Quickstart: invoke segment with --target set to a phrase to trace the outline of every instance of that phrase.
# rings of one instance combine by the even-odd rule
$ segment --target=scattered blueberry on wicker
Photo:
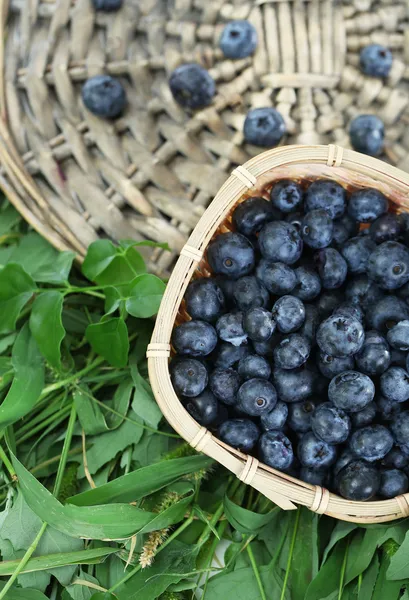
[[[391,51],[387,48],[379,44],[372,44],[362,48],[360,55],[360,66],[363,73],[372,77],[385,78],[389,75],[392,66],[393,58]]]
[[[221,35],[219,45],[222,52],[226,58],[235,59],[240,59],[245,58],[253,54],[257,46],[257,34],[256,30],[252,24],[245,20],[236,20],[230,22],[225,26]]]
[[[172,342],[174,354],[169,368],[174,389],[190,415],[222,441],[243,452],[252,454],[266,465],[314,485],[321,485],[350,500],[388,499],[409,491],[409,237],[404,219],[389,212],[389,199],[372,187],[349,192],[337,183],[320,178],[312,183],[284,179],[270,185],[257,196],[245,198],[232,212],[230,231],[216,234],[207,247],[208,277],[193,280],[186,289],[184,307],[191,318],[173,329]]]
[[[99,117],[104,118],[111,119],[119,117],[123,111],[127,102],[125,90],[120,81],[108,75],[97,75],[87,80],[82,88],[82,97],[84,104],[89,111]]]
[[[353,119],[349,128],[350,141],[354,150],[372,156],[378,156],[382,151],[384,143],[384,123],[380,118],[374,115],[360,115]]]
[[[198,64],[193,63],[184,64],[176,68],[172,73],[169,80],[169,86],[172,94],[177,103],[185,108],[196,109],[207,106],[211,103],[216,92],[216,88],[215,83],[208,71]]]

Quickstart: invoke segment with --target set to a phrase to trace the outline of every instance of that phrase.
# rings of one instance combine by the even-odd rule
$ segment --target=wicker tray
[[[327,0],[126,0],[118,13],[95,13],[90,0],[1,0],[0,38],[2,42],[0,92],[0,185],[16,207],[34,227],[60,249],[74,249],[81,258],[90,242],[100,237],[166,240],[174,252],[154,251],[149,267],[159,273],[167,272],[201,215],[232,169],[260,151],[243,143],[242,127],[248,108],[273,105],[284,115],[289,133],[284,143],[348,145],[347,127],[350,119],[358,113],[377,112],[385,122],[387,131],[385,158],[409,170],[409,137],[405,131],[409,120],[408,70],[403,62],[409,57],[408,12],[405,0],[356,0],[344,3]],[[194,60],[206,66],[216,80],[218,93],[212,106],[191,116],[174,103],[167,84],[168,75],[178,64]],[[128,92],[129,106],[122,119],[112,122],[99,120],[85,110],[80,99],[81,84],[89,77],[104,72],[120,77]],[[255,56],[237,61],[224,60],[218,48],[218,38],[225,22],[247,17],[257,28],[259,43]],[[362,76],[357,68],[359,48],[374,41],[391,46],[394,56],[393,70],[386,82]]]
[[[277,179],[286,178],[309,180],[319,177],[323,177],[337,181],[352,191],[361,187],[375,187],[387,195],[394,203],[397,211],[409,210],[409,175],[379,160],[334,145],[324,146],[290,146],[266,152],[235,169],[220,190],[192,233],[175,266],[162,301],[152,339],[147,352],[151,385],[158,403],[164,415],[175,430],[195,448],[212,457],[235,474],[243,481],[261,492],[283,509],[295,509],[297,504],[303,505],[320,514],[326,514],[342,520],[364,523],[378,523],[409,516],[409,493],[385,501],[352,502],[338,496],[321,487],[308,484],[266,466],[253,457],[245,455],[222,442],[194,420],[179,401],[171,383],[168,365],[171,350],[170,341],[174,325],[189,319],[182,302],[185,290],[191,278],[209,276],[211,272],[205,254],[208,243],[216,233],[232,229],[230,214],[236,204],[250,196],[263,194],[268,199],[264,188]]]

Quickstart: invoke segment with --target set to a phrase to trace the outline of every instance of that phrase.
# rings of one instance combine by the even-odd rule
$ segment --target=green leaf
[[[345,554],[346,546],[346,540],[344,539],[337,543],[330,556],[321,568],[309,585],[305,596],[305,600],[321,600],[325,599],[333,592],[339,588],[340,577],[340,573]]]
[[[363,531],[356,532],[353,537],[348,549],[348,555],[345,576],[345,583],[347,584],[365,571],[370,564],[381,539],[384,533],[384,528],[375,529],[367,529]]]
[[[95,564],[102,561],[109,555],[118,552],[118,549],[106,546],[103,547],[71,552],[65,552],[34,557],[29,560],[21,573],[27,573],[41,571],[53,571],[62,569],[71,566],[75,567],[79,564]],[[20,562],[20,560],[15,560],[0,562],[0,576],[4,576],[11,575]]]
[[[120,242],[120,246],[126,249],[130,247],[139,247],[144,246],[149,247],[160,248],[165,250],[170,251],[170,246],[166,243],[162,243],[156,242],[149,240],[147,240],[136,242],[133,240],[123,240],[121,241]]]
[[[20,265],[12,263],[5,266],[0,272],[0,333],[8,332],[15,329],[17,319],[22,309],[30,299],[37,288],[34,281],[24,270]]]
[[[13,348],[12,359],[12,363],[15,373],[12,385],[0,407],[0,428],[6,427],[19,419],[29,413],[37,401],[42,391],[44,384],[44,367],[42,357],[38,349],[36,342],[30,333],[28,323],[26,323],[19,333]]]
[[[146,271],[146,267],[143,259],[139,252],[130,247],[126,249],[116,247],[113,243],[108,240],[98,240],[90,245],[82,267],[84,275],[89,279],[101,285],[112,285],[124,283],[131,281],[136,276]]]
[[[69,503],[79,506],[87,506],[105,504],[112,502],[129,502],[138,500],[174,482],[180,477],[209,467],[213,464],[213,460],[205,456],[199,455],[168,460],[145,467],[117,478],[113,481],[94,489],[76,495],[68,499]]]
[[[156,276],[151,274],[144,274],[134,279],[132,287],[130,291],[130,296],[126,301],[126,308],[129,314],[135,317],[144,318],[151,317],[157,313],[166,287],[164,282]]]
[[[14,332],[5,336],[0,339],[0,354],[1,354],[6,351],[9,347],[13,345],[18,334]]]
[[[135,363],[130,366],[131,374],[135,388],[132,404],[132,408],[136,414],[146,422],[150,426],[156,429],[163,416],[155,400],[149,383],[140,375],[137,364]]]
[[[379,560],[377,555],[375,554],[368,569],[364,572],[360,589],[358,595],[358,600],[367,600],[372,598],[373,591],[377,577],[379,568]]]
[[[26,588],[11,588],[7,594],[7,600],[47,600],[47,596],[46,596],[41,592],[39,590]]]
[[[391,581],[387,579],[387,573],[390,567],[390,561],[388,557],[385,553],[382,553],[380,567],[373,594],[370,600],[398,600],[403,582],[401,581]]]
[[[64,285],[68,282],[68,278],[75,258],[75,253],[70,251],[66,251],[58,253],[54,260],[42,265],[36,270],[34,275],[35,281],[47,283],[55,285]]]
[[[76,580],[77,583],[73,583],[65,588],[62,596],[62,600],[90,600],[95,592],[96,590],[84,584],[79,583],[78,584],[78,580],[86,582],[97,585],[100,585],[98,579],[94,577],[80,568],[79,574]]]
[[[117,255],[117,248],[110,240],[98,240],[89,245],[85,259],[82,266],[82,272],[89,280],[94,281],[104,270],[108,268]]]
[[[22,218],[18,211],[10,204],[7,203],[6,205],[3,205],[0,211],[0,235],[2,236],[12,231],[15,226],[20,222]]]
[[[244,508],[236,504],[225,495],[224,502],[224,510],[226,517],[231,525],[238,531],[245,534],[254,534],[259,532],[276,518],[279,511],[277,507],[266,514],[260,514]]]
[[[206,600],[220,600],[224,598],[234,598],[234,600],[260,600],[260,591],[252,568],[248,567],[244,567],[229,573],[224,572],[209,579],[206,591]],[[267,597],[272,600],[281,599],[282,582],[276,571],[271,571],[269,567],[265,566],[260,566],[259,572],[264,589],[268,592]],[[283,600],[289,600],[291,595],[287,588]]]
[[[89,325],[86,330],[86,336],[92,347],[95,352],[105,358],[111,365],[119,368],[126,366],[128,358],[129,346],[128,332],[126,324],[122,318],[114,318],[95,324]]]
[[[61,370],[61,343],[65,336],[65,330],[62,324],[63,295],[59,292],[55,291],[49,291],[39,294],[34,302],[30,317],[30,330],[36,341],[41,352],[48,362],[56,369]]]
[[[116,597],[108,592],[98,592],[95,594],[93,594],[90,600],[116,600]]]
[[[395,554],[391,557],[390,564],[387,572],[387,576],[388,580],[398,580],[405,579],[409,578],[409,562],[408,558],[409,548],[409,531],[406,535],[402,544]]]
[[[317,530],[318,524],[318,516],[305,508],[300,509],[300,517],[299,521],[291,566],[291,584],[292,600],[304,600],[309,585],[318,572],[318,534]]]
[[[99,405],[89,397],[91,393],[88,387],[83,384],[80,389],[76,389],[73,393],[73,399],[81,426],[87,435],[94,435],[108,430],[105,418]]]
[[[30,275],[36,280],[36,274],[47,265],[52,265],[57,259],[59,252],[40,235],[35,232],[31,232],[22,237],[21,241],[18,246],[15,246],[9,261],[11,263],[17,263]]]
[[[323,558],[324,563],[327,559],[330,552],[337,542],[343,539],[347,536],[353,531],[358,528],[357,524],[344,521],[338,521],[335,526],[332,532],[330,540],[325,550]]]

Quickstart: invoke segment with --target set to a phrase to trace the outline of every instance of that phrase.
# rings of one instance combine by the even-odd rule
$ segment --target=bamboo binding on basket
[[[289,146],[265,152],[235,169],[220,190],[192,233],[177,262],[168,284],[157,318],[155,329],[147,352],[150,380],[154,394],[164,415],[174,429],[196,449],[213,458],[232,472],[241,480],[255,488],[283,509],[290,510],[302,504],[319,514],[326,514],[342,520],[363,523],[379,523],[409,516],[409,493],[390,500],[362,502],[352,502],[338,496],[319,486],[314,486],[275,470],[261,463],[254,457],[245,455],[220,441],[209,431],[197,423],[184,408],[176,395],[171,383],[168,365],[171,352],[170,341],[174,325],[189,318],[181,302],[191,277],[205,277],[211,274],[206,259],[206,247],[216,233],[232,229],[230,214],[237,203],[252,195],[266,195],[265,188],[274,181],[283,178],[292,178],[306,180],[323,177],[335,180],[351,190],[366,186],[375,187],[387,195],[396,206],[396,211],[409,210],[409,175],[381,161],[338,146],[324,146]]]

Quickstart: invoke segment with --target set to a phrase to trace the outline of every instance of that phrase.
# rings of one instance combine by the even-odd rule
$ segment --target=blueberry
[[[259,441],[259,452],[260,458],[264,463],[273,468],[283,471],[287,470],[292,464],[294,457],[292,445],[289,439],[284,434],[282,431],[276,431],[272,430],[262,434]]]
[[[306,400],[302,402],[293,403],[288,406],[288,417],[287,422],[289,426],[293,431],[298,432],[304,433],[311,430],[311,420],[313,415],[316,408],[315,403],[309,400]]]
[[[304,321],[305,317],[305,309],[302,301],[293,296],[288,295],[280,297],[274,304],[272,310],[272,314],[279,330],[283,333],[288,333],[293,332],[300,328]]]
[[[319,315],[320,319],[325,319],[329,317],[333,312],[343,301],[343,295],[341,291],[337,290],[332,290],[330,291],[324,291],[318,299],[316,305]]]
[[[301,186],[294,181],[286,179],[276,182],[271,190],[270,195],[271,201],[273,206],[284,213],[290,213],[298,209],[302,205],[303,199],[303,192]]]
[[[252,344],[254,349],[257,354],[263,356],[272,358],[275,346],[276,346],[280,339],[280,336],[277,334],[273,334],[268,340],[264,341],[256,341],[252,340]]]
[[[226,58],[235,59],[241,59],[252,55],[257,46],[257,34],[256,30],[252,24],[245,20],[236,20],[228,23],[224,28],[219,43],[221,51]]]
[[[382,421],[389,421],[394,419],[402,410],[402,405],[393,400],[382,396],[378,396],[376,400],[376,407]]]
[[[290,265],[296,262],[301,256],[303,245],[301,238],[296,228],[292,225],[283,221],[275,221],[266,224],[261,230],[258,239],[260,251],[263,257],[273,262],[281,262]]]
[[[409,410],[404,410],[395,415],[391,421],[390,428],[392,432],[396,442],[399,445],[407,445],[409,438]]]
[[[344,447],[336,462],[333,467],[333,473],[336,478],[339,472],[351,462],[356,460],[356,457],[352,451],[348,447]]]
[[[222,441],[231,446],[244,452],[248,452],[252,450],[256,444],[260,436],[260,432],[256,424],[247,419],[231,419],[222,423],[218,430],[218,436]]]
[[[292,292],[293,295],[304,301],[309,301],[314,299],[321,293],[321,280],[317,273],[312,268],[301,266],[295,269],[295,274],[297,282]]]
[[[195,63],[181,65],[174,70],[171,75],[169,81],[170,90],[176,102],[185,108],[196,109],[210,105],[216,92],[216,86],[213,79],[206,69]]]
[[[389,429],[382,425],[370,425],[359,429],[352,434],[350,440],[350,447],[357,457],[370,462],[374,462],[383,458],[392,448],[394,441]]]
[[[364,342],[364,332],[362,324],[358,320],[351,317],[333,315],[321,323],[317,331],[317,343],[321,351],[332,356],[341,357],[351,356],[357,353],[361,348]]]
[[[409,351],[409,320],[402,320],[389,330],[387,334],[387,339],[390,345],[394,348],[403,351]]]
[[[317,308],[313,305],[306,304],[304,305],[305,311],[305,318],[304,322],[298,331],[302,335],[308,340],[311,346],[315,345],[316,341],[315,337],[317,328],[319,323],[319,317]]]
[[[384,194],[376,189],[369,188],[365,188],[352,193],[349,199],[348,209],[348,213],[352,218],[361,223],[365,223],[372,222],[388,211],[388,201]]]
[[[388,290],[397,289],[409,281],[409,251],[405,246],[398,242],[392,241],[387,241],[378,246],[370,255],[368,263],[368,277],[372,280],[380,287]]]
[[[192,319],[198,319],[203,321],[212,322],[219,318],[224,311],[225,303],[225,299],[222,290],[213,279],[204,277],[191,282],[188,286],[185,295],[186,309]]]
[[[300,441],[298,447],[298,458],[303,466],[312,468],[323,469],[332,465],[336,461],[337,453],[336,447],[325,442],[316,437],[313,432],[306,432]]]
[[[391,357],[388,345],[385,339],[380,335],[374,340],[367,332],[364,343],[360,351],[355,356],[356,363],[359,370],[365,374],[375,376],[380,375],[386,371],[390,365],[391,361]]]
[[[238,406],[241,411],[251,416],[259,416],[272,410],[275,406],[277,402],[277,394],[275,388],[272,383],[264,379],[254,378],[243,383],[239,389],[237,396],[238,400]]]
[[[407,475],[403,471],[396,469],[389,469],[381,471],[381,480],[378,492],[381,497],[388,499],[394,498],[408,491],[409,484]]]
[[[352,303],[344,302],[335,309],[333,313],[334,316],[341,316],[346,317],[353,318],[363,323],[364,315],[362,310],[359,305],[356,305]]]
[[[272,262],[265,259],[261,259],[256,268],[256,275],[263,283],[269,292],[275,295],[284,295],[290,293],[297,283],[297,278],[293,269],[284,263],[280,262]]]
[[[301,401],[312,395],[316,378],[316,374],[308,368],[303,367],[295,370],[287,370],[276,368],[273,371],[273,381],[278,394],[279,399],[289,403]]]
[[[326,402],[317,406],[311,417],[311,428],[316,437],[330,444],[339,444],[344,442],[348,437],[350,432],[351,426],[350,420],[348,416],[343,410],[338,408],[329,402]]]
[[[215,366],[222,368],[228,368],[233,366],[239,362],[243,358],[248,355],[250,351],[248,346],[235,346],[229,343],[225,342],[219,345],[217,353],[215,360]]]
[[[233,297],[235,286],[235,279],[229,279],[224,275],[219,275],[214,276],[214,280],[216,284],[222,291],[225,300],[226,306],[234,306],[234,297]]]
[[[85,106],[90,112],[99,117],[110,119],[118,117],[123,111],[127,103],[125,90],[120,81],[108,75],[97,75],[87,80],[83,86],[81,94]]]
[[[173,386],[177,395],[189,397],[195,397],[202,393],[206,387],[208,382],[208,373],[204,364],[198,360],[189,358],[176,358],[170,364],[170,373]]]
[[[234,369],[230,368],[225,369],[217,368],[210,374],[209,381],[209,387],[217,399],[228,405],[232,405],[236,404],[236,396],[240,386],[241,380],[239,374]]]
[[[381,244],[387,241],[395,241],[401,236],[401,223],[399,220],[398,216],[392,213],[386,213],[371,223],[369,230],[369,234],[372,240],[377,244]]]
[[[249,275],[238,279],[236,282],[234,293],[234,299],[239,310],[246,311],[252,308],[265,307],[269,304],[269,293],[261,281],[254,276]]]
[[[217,345],[217,336],[216,331],[212,325],[204,321],[192,320],[183,323],[175,328],[172,335],[172,342],[175,349],[178,354],[183,354],[195,357],[205,356],[211,353]]]
[[[252,308],[244,314],[243,323],[244,330],[250,339],[254,342],[265,342],[269,340],[276,329],[276,325],[273,319],[271,312],[263,308]]]
[[[320,371],[324,376],[330,379],[341,373],[345,371],[353,370],[354,366],[354,360],[353,356],[341,357],[336,357],[320,352],[317,358],[317,364]]]
[[[339,246],[343,245],[350,237],[357,235],[358,231],[358,224],[349,215],[345,214],[333,222],[333,243]]]
[[[234,313],[229,313],[221,316],[216,323],[216,330],[219,338],[236,346],[240,346],[247,341],[247,334],[243,328],[243,312],[236,312]]]
[[[376,403],[372,401],[364,407],[361,411],[350,414],[351,423],[354,429],[357,429],[371,424],[375,418],[377,411],[377,407]]]
[[[298,368],[306,362],[309,356],[311,348],[307,338],[297,333],[293,333],[283,338],[274,350],[274,361],[277,366],[282,369],[291,369]]]
[[[314,249],[320,249],[329,246],[333,238],[333,221],[325,209],[316,209],[308,212],[303,218],[301,226],[301,233],[304,243],[308,246]]]
[[[407,371],[400,367],[396,366],[392,366],[383,373],[380,378],[380,389],[383,396],[397,402],[404,402],[409,399],[409,375]]]
[[[320,486],[325,487],[328,485],[328,470],[322,469],[316,469],[309,467],[302,467],[300,471],[300,475],[299,476],[301,480],[312,485]]]
[[[198,423],[203,426],[207,426],[214,422],[218,415],[218,401],[209,389],[205,389],[202,393],[195,397],[187,400],[185,404],[185,408]]]
[[[295,211],[290,213],[286,215],[284,220],[295,227],[297,231],[301,231],[301,229],[302,221],[304,217],[304,213],[299,211]]]
[[[253,379],[254,378],[269,379],[271,372],[271,368],[269,364],[266,359],[261,356],[250,354],[240,360],[238,367],[238,372],[241,378],[245,380]]]
[[[347,240],[340,250],[348,266],[348,272],[355,274],[363,273],[367,270],[369,258],[376,248],[375,243],[367,236],[357,236],[348,240]]]
[[[388,76],[392,66],[393,59],[392,54],[388,48],[379,44],[370,44],[361,49],[360,56],[360,67],[363,73],[369,76],[382,78],[386,78]]]
[[[388,295],[377,301],[366,314],[366,318],[370,327],[379,331],[385,333],[400,321],[402,320],[409,319],[409,307],[404,301],[392,295]]]
[[[267,413],[263,413],[260,417],[261,426],[264,431],[274,430],[278,430],[283,428],[287,420],[288,414],[288,405],[282,401],[278,401],[276,405],[273,410]]]
[[[277,145],[286,133],[286,124],[281,114],[276,109],[269,107],[263,108],[256,108],[249,111],[246,117],[243,128],[244,137],[246,142],[261,147],[272,147]]]
[[[346,299],[351,303],[360,305],[363,309],[367,309],[384,297],[385,293],[376,285],[370,280],[366,274],[359,274],[349,280],[346,286],[345,293]]]
[[[317,265],[319,275],[321,279],[322,285],[325,289],[335,289],[341,287],[345,280],[347,275],[347,269],[348,271],[347,263],[338,251],[332,248],[325,248],[315,253],[315,261]]]
[[[233,279],[236,279],[248,274],[253,270],[255,262],[255,256],[253,247],[247,238],[238,233],[230,232],[218,235],[209,245],[207,252],[207,257],[210,267],[215,273],[224,275]]]
[[[396,291],[397,296],[409,304],[409,282],[408,282]]]
[[[356,460],[351,462],[338,473],[336,477],[336,486],[341,496],[350,500],[357,501],[363,501],[368,500],[377,494],[380,483],[380,475],[376,467],[361,460]]]
[[[232,220],[235,227],[238,232],[248,237],[252,237],[256,235],[266,223],[274,219],[275,218],[275,214],[270,203],[262,197],[250,197],[239,204],[235,209],[233,213]]]
[[[351,122],[349,130],[350,141],[353,148],[355,150],[371,156],[377,156],[382,152],[384,141],[384,123],[380,118],[374,115],[360,115],[353,119]]]
[[[375,393],[375,387],[373,381],[366,375],[362,373],[354,371],[346,371],[332,378],[328,390],[328,398],[336,407],[351,413],[360,411],[373,400]]]
[[[122,5],[122,0],[93,0],[93,4],[96,11],[99,11],[110,12],[118,10]]]
[[[382,459],[381,465],[383,468],[398,469],[403,469],[407,467],[409,463],[409,459],[407,455],[402,452],[399,448],[395,447]]]
[[[340,185],[332,180],[318,179],[311,184],[307,190],[305,202],[306,211],[310,211],[318,209],[325,209],[332,220],[342,216],[344,214],[346,206],[346,190]]]

